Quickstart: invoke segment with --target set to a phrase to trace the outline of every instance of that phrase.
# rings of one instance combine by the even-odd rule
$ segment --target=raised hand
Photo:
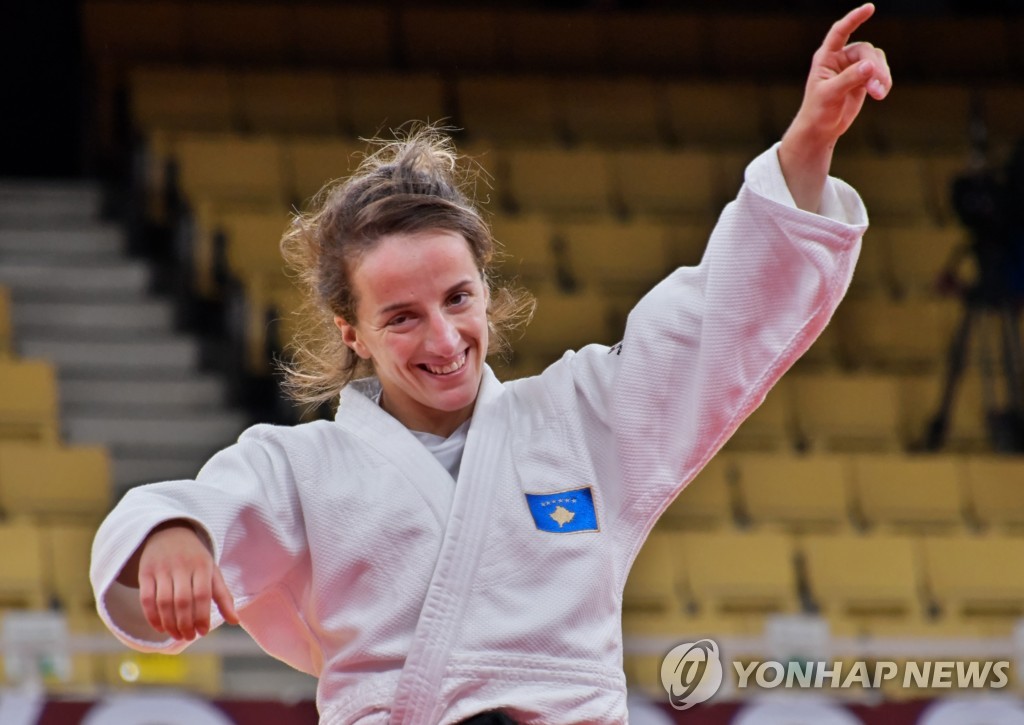
[[[236,625],[239,620],[232,597],[208,547],[187,522],[172,521],[155,528],[126,569],[129,582],[121,581],[130,584],[134,572],[127,571],[137,563],[137,579],[141,606],[148,622],[153,628],[174,638],[190,640],[208,633],[210,628],[211,601],[215,603],[226,621]]]
[[[875,11],[874,5],[869,3],[853,10],[831,27],[821,47],[815,52],[800,109],[783,138],[779,153],[784,175],[799,208],[816,211],[831,161],[832,151],[838,139],[851,125],[859,113],[868,95],[877,100],[885,98],[892,86],[892,77],[883,51],[866,42],[849,43],[850,37]]]

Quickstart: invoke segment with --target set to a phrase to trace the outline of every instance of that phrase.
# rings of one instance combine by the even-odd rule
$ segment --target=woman
[[[122,642],[145,651],[176,652],[223,620],[241,624],[272,655],[319,678],[318,705],[323,723],[455,723],[459,722],[622,723],[626,718],[620,623],[622,591],[632,560],[659,515],[824,328],[849,283],[867,217],[854,190],[827,176],[834,144],[857,115],[866,95],[882,99],[892,84],[883,53],[848,38],[874,11],[866,4],[836,23],[815,55],[802,106],[781,142],[751,163],[738,198],[725,209],[699,267],[679,269],[651,291],[631,313],[621,345],[570,352],[539,376],[500,384],[483,361],[497,325],[517,304],[513,296],[491,292],[487,280],[490,234],[453,182],[449,155],[428,133],[389,150],[329,196],[320,212],[297,220],[284,244],[336,329],[324,347],[299,360],[291,379],[307,400],[342,394],[336,419],[291,427],[254,426],[205,466],[196,479],[143,486],[127,494],[97,533],[91,574],[101,615]],[[366,369],[374,375],[347,382]]]

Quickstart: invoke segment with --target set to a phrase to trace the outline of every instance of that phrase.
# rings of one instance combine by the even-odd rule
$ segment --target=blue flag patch
[[[595,531],[599,530],[591,487],[585,487],[568,491],[550,494],[525,494],[529,508],[538,529],[546,532],[561,533]]]

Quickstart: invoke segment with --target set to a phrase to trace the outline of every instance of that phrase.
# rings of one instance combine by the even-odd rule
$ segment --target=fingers
[[[849,92],[862,86],[867,93],[877,100],[883,99],[891,90],[892,80],[884,52],[868,43],[856,43],[844,48],[843,53],[848,64],[845,69],[834,78],[832,82],[839,92]]]
[[[213,572],[212,583],[213,593],[213,599],[226,622],[236,625],[239,624],[239,617],[235,609],[233,598],[225,583],[219,568],[215,566]]]
[[[849,13],[841,19],[835,22],[829,31],[822,46],[823,49],[829,52],[839,52],[847,45],[852,34],[857,28],[873,15],[876,7],[871,3],[867,3],[849,12]]]

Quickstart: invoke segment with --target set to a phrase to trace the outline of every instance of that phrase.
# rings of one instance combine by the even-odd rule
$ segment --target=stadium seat
[[[170,67],[154,68],[135,68],[130,74],[129,87],[132,122],[146,133],[154,130],[227,133],[236,130],[239,124],[238,98],[227,71],[219,68],[187,69]]]
[[[557,119],[554,82],[543,76],[491,76],[465,75],[456,81],[456,92],[458,107],[458,123],[471,138],[505,143],[518,142],[553,142],[563,139],[565,134]]]
[[[765,111],[762,93],[756,84],[736,82],[727,85],[720,83],[677,82],[666,85],[665,93],[670,125],[676,141],[688,146],[723,148],[733,146],[760,148],[764,145],[764,123]]]
[[[894,225],[904,225],[927,222],[931,219],[924,177],[924,164],[921,157],[904,153],[887,155],[867,155],[837,154],[830,174],[849,183],[859,192],[871,214],[872,219]]]
[[[644,543],[633,564],[625,586],[623,601],[624,611],[654,615],[672,613],[681,610],[681,565],[682,557],[679,538],[673,534],[654,530]]]
[[[548,9],[544,10],[515,10],[500,14],[498,20],[507,55],[504,60],[515,71],[540,72],[563,71],[593,71],[601,67],[604,51],[597,13],[564,12]]]
[[[612,187],[609,155],[599,151],[520,149],[507,151],[509,193],[516,208],[524,212],[541,212],[564,215],[589,216],[612,212]]]
[[[358,137],[374,137],[388,134],[389,130],[398,128],[410,121],[437,122],[451,115],[445,104],[444,87],[440,76],[428,73],[367,73],[348,74],[339,79],[340,101],[346,130],[350,135]]]
[[[792,449],[796,436],[793,388],[789,378],[783,378],[768,393],[765,399],[740,425],[726,444],[726,449],[730,451],[779,451]]]
[[[841,532],[851,527],[850,475],[849,462],[846,457],[825,455],[797,456],[774,454],[745,453],[734,455],[740,506],[746,522],[753,526],[775,528],[796,533],[807,532]]]
[[[970,99],[971,89],[966,85],[944,83],[931,85],[921,85],[909,84],[901,86],[899,94],[894,93],[886,98],[886,103],[879,105],[869,120],[875,133],[887,150],[906,151],[965,150],[969,144]]]
[[[304,209],[308,201],[328,183],[349,176],[358,166],[367,150],[365,143],[339,138],[296,138],[286,143],[284,152],[285,156],[287,185],[292,202],[299,209]]]
[[[862,240],[861,250],[848,291],[848,297],[852,298],[889,297],[894,291],[893,277],[888,256],[888,234],[892,228],[877,227],[871,226],[866,232]]]
[[[610,344],[616,340],[608,299],[592,292],[569,295],[538,292],[536,313],[521,339],[516,345],[516,356],[545,360],[546,364],[562,356],[565,351],[578,349],[590,343]]]
[[[90,559],[92,544],[96,531],[95,525],[73,524],[52,524],[42,527],[42,536],[49,591],[54,595],[66,612],[80,612],[93,609],[93,593],[89,577]]]
[[[697,223],[710,221],[718,210],[720,180],[716,155],[703,151],[634,150],[613,152],[610,157],[617,195],[623,208],[631,214],[660,216],[675,220],[684,220]]]
[[[707,57],[703,51],[704,27],[703,19],[697,15],[685,15],[676,10],[671,12],[622,13],[599,18],[602,25],[602,35],[608,67],[623,73],[667,74],[676,76],[697,75],[706,71]]]
[[[716,73],[729,77],[759,78],[800,77],[806,74],[808,59],[820,43],[819,33],[814,25],[797,16],[778,16],[731,12],[710,15],[706,26],[707,44],[710,48],[711,64]]]
[[[562,225],[557,229],[558,236],[566,245],[569,269],[574,280],[584,288],[616,294],[623,294],[638,299],[672,270],[668,227],[654,223],[581,222]]]
[[[247,72],[239,74],[237,80],[240,90],[240,106],[241,124],[246,131],[258,134],[337,134],[341,128],[341,118],[336,80],[331,74],[324,72],[302,72],[273,71],[269,72]]]
[[[72,521],[97,524],[110,508],[112,479],[110,459],[106,448],[91,446],[74,446],[70,447],[14,442],[0,443],[0,508],[7,516],[28,516],[47,521]]]
[[[991,446],[987,415],[989,403],[985,389],[988,385],[975,366],[969,366],[958,382],[953,397],[945,440],[946,450],[973,452],[989,450]],[[922,441],[940,407],[948,373],[943,369],[932,373],[903,377],[901,385],[901,392],[906,411],[907,425],[913,444]],[[992,379],[993,385],[1001,381]]]
[[[0,521],[0,551],[4,551],[4,556],[0,557],[0,604],[17,608],[40,609],[46,608],[49,604],[46,584],[43,541],[41,529],[31,522],[20,520],[18,521]]]
[[[653,81],[645,78],[587,79],[571,77],[556,83],[556,94],[560,107],[559,112],[570,139],[575,142],[590,143],[607,147],[619,147],[642,144],[656,144],[664,139],[664,132],[659,93]]]
[[[57,378],[55,369],[51,364],[40,360],[0,359],[0,439],[12,439],[29,440],[55,444],[59,438],[59,424]]]
[[[554,228],[547,218],[538,215],[522,216],[511,216],[499,215],[490,220],[492,235],[499,245],[499,272],[503,278],[517,280],[532,290],[554,290],[567,278],[568,272],[563,254],[556,255],[554,247]]]
[[[1014,625],[1024,613],[1024,581],[1010,573],[1024,571],[1024,539],[1017,537],[990,535],[981,537],[964,535],[926,537],[923,542],[924,564],[928,590],[945,616],[960,616],[978,621],[993,620],[1003,625],[1005,635],[1009,635]]]
[[[939,227],[925,224],[901,227],[891,227],[884,230],[884,242],[887,253],[889,272],[895,289],[903,295],[924,297],[935,296],[939,289],[942,276],[956,255],[967,252],[966,246],[968,239],[964,229],[958,226]],[[971,278],[970,270],[965,268],[961,271],[967,279]]]
[[[847,451],[866,450],[897,450],[902,447],[906,434],[900,403],[900,381],[895,376],[833,373],[795,374],[788,377],[793,387],[797,427],[800,437],[807,446],[821,450]]]
[[[733,468],[728,458],[720,454],[710,460],[707,464],[667,508],[659,519],[658,527],[673,530],[713,530],[728,527],[734,522],[734,505],[730,482]]]
[[[912,537],[887,534],[858,535],[848,534],[815,534],[801,537],[799,544],[811,598],[826,618],[837,618],[861,625],[878,621],[904,624],[921,619],[925,609],[921,595],[923,585],[916,542]]]
[[[844,359],[854,366],[876,370],[911,371],[929,371],[941,369],[946,360],[948,347],[959,320],[960,306],[958,302],[946,299],[914,299],[895,302],[876,298],[847,300],[837,311],[835,323],[839,329],[844,352]]]
[[[246,205],[256,208],[270,206],[281,207],[288,201],[285,180],[284,152],[281,142],[273,138],[256,138],[204,136],[189,135],[179,138],[174,144],[172,153],[177,165],[177,180],[180,191],[191,204],[205,201],[214,203]]]
[[[966,457],[964,464],[972,518],[976,524],[986,529],[1020,533],[1024,528],[1024,459],[1018,456],[977,455]]]
[[[670,261],[673,268],[683,266],[697,266],[700,262],[708,243],[712,228],[711,221],[706,222],[680,223],[668,223],[670,251]]]
[[[858,510],[863,522],[869,526],[898,531],[923,533],[956,531],[964,529],[964,486],[960,469],[956,458],[947,455],[917,456],[864,454],[853,457],[853,481]]]

